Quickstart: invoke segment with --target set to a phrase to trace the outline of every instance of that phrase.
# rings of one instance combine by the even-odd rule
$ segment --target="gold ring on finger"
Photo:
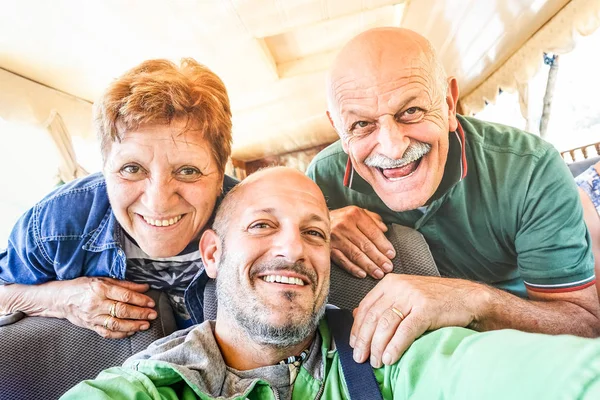
[[[103,324],[103,327],[108,330],[112,330],[109,327],[111,319],[114,317],[109,315],[105,320]]]
[[[116,313],[116,309],[118,301],[114,301],[114,303],[112,303],[109,309],[109,312],[110,316],[115,317],[117,317]]]
[[[394,307],[391,307],[391,311],[392,311],[397,315],[399,316],[401,321],[404,320],[405,316],[404,315],[401,311]]]

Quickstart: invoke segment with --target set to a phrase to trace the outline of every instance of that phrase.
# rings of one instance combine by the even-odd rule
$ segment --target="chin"
[[[164,243],[160,243],[159,246],[145,245],[140,244],[140,248],[149,256],[153,258],[167,258],[177,256],[185,247],[186,245],[174,247],[176,246],[164,247]]]

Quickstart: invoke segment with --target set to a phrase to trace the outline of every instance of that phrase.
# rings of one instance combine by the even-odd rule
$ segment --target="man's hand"
[[[384,274],[392,271],[393,266],[390,260],[395,257],[395,250],[384,234],[388,229],[379,215],[364,209],[354,206],[349,206],[331,211],[331,255],[334,262],[355,276],[363,278],[368,274],[377,279],[383,278]]]
[[[449,326],[466,327],[477,318],[474,310],[469,310],[467,302],[475,296],[479,296],[480,285],[469,281],[445,278],[389,274],[368,293],[355,311],[355,318],[350,337],[350,344],[354,349],[354,360],[360,363],[366,361],[370,354],[371,366],[378,368],[383,364],[390,365],[397,361],[414,340],[427,331]]]
[[[101,277],[81,277],[70,281],[50,282],[53,287],[48,286],[43,290],[53,290],[60,286],[59,291],[55,292],[54,303],[64,318],[76,325],[94,330],[100,335],[106,338],[123,338],[131,335],[138,331],[149,329],[149,321],[157,318],[157,313],[152,308],[155,304],[151,298],[143,294],[149,289],[148,284],[140,284],[127,281]]]

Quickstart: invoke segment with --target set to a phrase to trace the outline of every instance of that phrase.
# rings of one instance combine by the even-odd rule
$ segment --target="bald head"
[[[213,228],[222,239],[227,230],[232,217],[237,213],[238,208],[244,206],[244,199],[252,198],[252,196],[262,196],[275,194],[287,191],[294,191],[306,193],[320,203],[327,214],[328,214],[326,202],[320,189],[316,184],[300,171],[296,169],[288,167],[269,167],[258,171],[245,179],[236,186],[226,195],[218,209],[214,221]]]
[[[364,32],[351,39],[342,49],[335,59],[327,77],[328,104],[330,113],[337,112],[339,99],[336,98],[337,88],[352,80],[359,78],[371,77],[374,83],[398,80],[398,71],[412,68],[425,69],[424,74],[430,76],[437,93],[444,95],[447,89],[447,78],[443,67],[438,58],[432,45],[426,38],[415,32],[407,29],[391,27],[372,29]]]

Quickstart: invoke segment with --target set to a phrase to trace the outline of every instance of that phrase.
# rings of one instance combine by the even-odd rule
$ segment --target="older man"
[[[146,351],[127,361],[124,367],[106,370],[96,380],[83,382],[65,395],[65,399],[149,398],[156,399],[210,399],[214,398],[245,399],[343,399],[349,397],[336,348],[323,315],[329,286],[330,223],[326,203],[317,186],[299,172],[284,167],[259,172],[244,181],[227,195],[217,213],[213,231],[206,231],[199,242],[208,275],[217,278],[218,313],[216,321],[209,321],[156,342]],[[480,334],[461,328],[447,328],[429,334],[416,341],[398,364],[383,367],[373,372],[384,399],[425,398],[529,398],[533,397],[596,398],[600,393],[600,372],[597,361],[600,355],[600,343],[570,336],[554,337],[509,331]]]
[[[443,278],[389,275],[365,298],[357,312],[352,337],[356,361],[363,362],[370,356],[373,366],[394,363],[412,341],[426,331],[445,326],[461,326],[483,331],[504,328],[555,334],[565,333],[593,337],[600,333],[600,308],[594,286],[595,276],[589,235],[583,222],[581,206],[573,180],[559,155],[551,145],[532,135],[513,128],[456,115],[456,107],[459,93],[456,78],[448,78],[430,43],[416,32],[395,28],[383,28],[364,32],[349,42],[335,60],[328,79],[329,117],[341,139],[320,153],[309,167],[308,174],[323,190],[332,211],[332,255],[338,264],[360,276],[370,275],[379,278],[391,270],[392,246],[384,237],[385,224],[396,223],[414,227],[425,236]],[[396,318],[391,307],[401,311],[404,318]]]

